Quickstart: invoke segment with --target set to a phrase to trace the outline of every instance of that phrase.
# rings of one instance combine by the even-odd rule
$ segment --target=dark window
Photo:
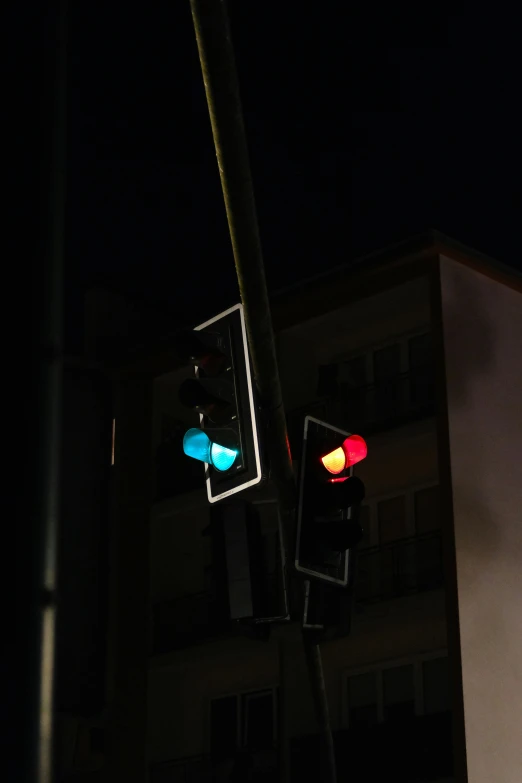
[[[376,672],[370,672],[350,677],[348,681],[348,699],[349,719],[350,727],[357,726],[367,726],[376,724],[378,720],[377,701],[377,695]]]
[[[360,356],[341,363],[339,366],[339,384],[342,389],[348,393],[352,390],[363,387],[367,384],[366,363],[366,356]]]
[[[404,538],[408,536],[406,510],[406,499],[404,495],[385,500],[378,503],[379,540],[381,544]]]
[[[417,534],[424,537],[419,539],[416,544],[417,578],[417,586],[422,589],[428,589],[439,586],[442,582],[442,550],[440,537],[432,535],[440,528],[439,487],[435,486],[416,492],[414,497],[415,505],[415,521]]]
[[[280,545],[278,532],[271,531],[264,534],[262,538],[263,550],[263,559],[264,567],[262,571],[263,603],[264,611],[269,615],[274,616],[279,612],[278,600],[280,584]]]
[[[379,573],[378,569],[379,561],[378,552],[374,551],[367,551],[371,546],[370,514],[370,510],[369,506],[363,505],[360,510],[360,521],[363,531],[363,538],[358,547],[357,562],[356,592],[358,600],[370,599],[378,596],[380,590],[379,583]]]
[[[420,407],[434,402],[434,368],[431,334],[423,334],[409,339],[409,355],[410,401],[413,407]]]
[[[338,375],[339,365],[335,364],[328,365],[323,365],[318,367],[318,376],[317,397],[326,397],[334,395],[336,393],[338,386]]]
[[[106,751],[105,744],[105,730],[101,727],[91,727],[90,732],[90,748],[92,753],[98,754],[102,754]]]
[[[436,530],[440,528],[439,486],[436,486],[417,491],[414,498],[415,508],[415,521],[417,534],[424,534]]]
[[[384,720],[394,720],[406,718],[415,715],[415,709],[414,669],[413,665],[407,665],[383,670],[383,696]]]
[[[362,528],[363,532],[363,537],[359,545],[359,549],[367,548],[367,547],[371,546],[370,514],[369,506],[362,505],[360,509],[359,522]]]
[[[211,753],[213,757],[218,758],[226,757],[234,754],[237,746],[237,696],[231,696],[211,701]]]
[[[423,662],[424,713],[429,714],[443,712],[450,710],[448,658],[446,656]]]
[[[339,394],[347,419],[351,426],[355,426],[360,422],[364,421],[368,418],[367,403],[367,386],[368,382],[366,370],[366,356],[361,356],[342,363],[339,367]]]
[[[374,352],[375,406],[375,418],[380,419],[386,419],[400,414],[402,409],[401,390],[401,352],[399,344],[395,344]]]
[[[273,696],[272,692],[264,692],[260,693],[244,694],[243,699],[244,729],[244,745],[251,750],[262,750],[272,747],[274,738],[274,731]]]
[[[406,497],[402,495],[378,503],[379,544],[383,545],[404,538],[408,535],[406,515]],[[388,547],[378,551],[378,566],[381,595],[389,595],[401,589],[397,567],[397,549]]]

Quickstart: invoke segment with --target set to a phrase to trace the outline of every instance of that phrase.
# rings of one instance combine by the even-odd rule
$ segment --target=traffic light
[[[362,437],[350,434],[307,415],[305,419],[299,485],[295,565],[297,570],[311,577],[342,586],[347,586],[350,578],[350,551],[362,539],[362,530],[358,521],[358,512],[366,491],[361,480],[353,474],[353,466],[365,458],[367,454],[367,445]]]
[[[257,409],[242,305],[238,304],[192,330],[179,336],[178,348],[185,360],[195,366],[195,377],[184,380],[179,390],[179,397],[182,404],[198,412],[200,416],[200,427],[192,427],[184,434],[183,449],[185,454],[204,463],[208,500],[212,503],[260,483],[263,477]]]

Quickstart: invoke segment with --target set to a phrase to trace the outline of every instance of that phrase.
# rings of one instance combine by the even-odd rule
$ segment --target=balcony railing
[[[442,712],[437,714],[422,716],[360,728],[333,732],[339,781],[379,780],[392,779],[408,783],[419,783],[451,778],[453,771],[451,712]],[[150,783],[210,783],[229,780],[234,764],[234,758],[218,761],[205,754],[156,764],[150,770]],[[290,745],[291,783],[301,783],[305,780],[319,780],[320,740],[318,734],[291,738]],[[277,749],[269,753],[251,754],[248,780],[254,783],[271,783],[278,779]]]
[[[442,549],[441,535],[439,531],[425,535],[396,541],[381,546],[363,549],[358,552],[355,591],[356,602],[361,605],[439,588],[443,585]],[[213,638],[240,634],[246,632],[228,618],[226,607],[218,604],[214,596],[207,591],[157,603],[153,612],[153,655],[161,654],[177,649],[201,643]],[[324,607],[332,617],[331,622],[343,626],[343,613],[349,612],[349,603]],[[275,590],[275,577],[267,578],[267,590]]]
[[[438,588],[443,584],[442,542],[440,531],[424,535],[395,541],[376,547],[359,550],[357,558],[356,587],[356,600],[360,603],[367,603]]]
[[[228,616],[228,607],[217,600],[211,592],[202,592],[183,596],[170,600],[158,602],[153,609],[153,631],[152,654],[156,655],[189,646],[202,643],[213,638],[246,633],[246,629],[239,626],[237,622],[231,621]],[[266,616],[277,616],[279,612],[278,605],[278,592],[280,588],[277,574],[266,574],[264,582],[264,593]],[[262,636],[265,626],[261,625],[257,632]],[[255,635],[255,627],[250,631]]]
[[[171,600],[158,602],[153,608],[153,654],[160,654],[191,645],[201,643],[211,638],[237,632],[237,627],[227,619],[223,608],[217,605],[213,597],[206,592],[182,596]]]
[[[150,771],[150,783],[215,783],[219,781],[240,780],[240,777],[231,778],[231,774],[234,767],[234,757],[218,761],[209,755],[204,755],[173,760],[153,765]],[[270,752],[251,753],[248,762],[248,782],[253,783],[272,783],[277,780],[278,773],[277,750],[273,748]]]
[[[213,780],[212,766],[209,757],[205,756],[194,756],[156,764],[151,767],[150,774],[150,779],[151,783],[207,783]]]
[[[293,446],[298,444],[302,435],[303,420],[305,415],[311,415],[340,427],[353,431],[371,432],[389,428],[434,414],[435,406],[435,388],[433,374],[428,368],[420,368],[367,385],[356,387],[340,384],[334,392],[328,396],[289,412],[288,421],[290,439]]]
[[[402,783],[422,783],[451,778],[453,771],[451,712],[443,712],[437,714],[413,717],[405,720],[382,723],[375,726],[333,732],[339,781],[373,781],[396,780]],[[307,780],[319,780],[319,738],[316,734],[291,739],[291,783]]]

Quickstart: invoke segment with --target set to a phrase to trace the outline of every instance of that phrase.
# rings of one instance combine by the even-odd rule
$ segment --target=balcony
[[[335,732],[334,737],[339,783],[343,781],[372,781],[397,780],[403,783],[422,783],[451,778],[453,771],[451,712],[443,712],[437,714],[421,716],[382,723],[371,727],[357,728]],[[319,780],[319,736],[295,737],[291,742],[291,781]]]
[[[339,781],[372,781],[392,779],[407,783],[421,783],[451,779],[453,767],[451,712],[445,712],[379,724],[375,726],[333,732]],[[217,761],[209,756],[196,756],[156,764],[151,767],[150,783],[207,783],[237,779],[230,776],[235,763],[233,757]],[[320,742],[318,735],[309,735],[290,739],[291,782],[298,783],[307,780],[320,780],[319,758]],[[241,754],[241,759],[250,770],[239,779],[262,783],[270,783],[278,779],[277,748],[266,752]]]
[[[428,367],[414,370],[387,378],[375,383],[359,386],[339,385],[329,394],[307,405],[289,412],[288,423],[290,440],[293,450],[300,450],[304,416],[311,415],[347,430],[365,435],[404,425],[413,421],[435,415],[435,387],[433,373]]]
[[[158,602],[153,609],[153,633],[152,654],[157,655],[192,645],[199,644],[209,639],[234,633],[238,626],[226,618],[224,608],[217,605],[215,600],[206,592],[201,593],[185,595],[172,600]]]
[[[411,594],[440,588],[443,584],[442,549],[441,535],[439,531],[421,536],[395,541],[382,546],[363,549],[358,553],[355,598],[357,604],[371,604]],[[245,633],[245,629],[228,619],[226,606],[220,604],[210,591],[186,595],[172,600],[158,602],[153,609],[153,636],[152,655],[159,655],[217,638]],[[350,602],[343,592],[333,590],[324,609],[329,624],[336,627],[338,633],[345,626],[350,610]],[[266,580],[266,598],[274,602],[277,591],[276,578],[273,573]],[[261,625],[260,632],[265,631],[267,626]]]
[[[440,530],[428,534],[390,542],[384,545],[364,549],[358,552],[355,595],[357,603],[370,603],[419,592],[440,588],[443,584],[442,540]]]
[[[272,749],[267,751],[237,754],[236,761],[233,756],[218,761],[209,755],[205,755],[179,759],[153,765],[150,771],[150,783],[216,783],[220,781],[226,782],[232,780],[250,781],[254,783],[272,783],[278,779],[278,772],[277,749]],[[244,771],[243,766],[249,771]]]
[[[235,621],[231,621],[228,616],[228,608],[226,604],[217,600],[213,592],[204,592],[186,595],[170,600],[159,601],[153,608],[153,630],[152,655],[159,655],[176,650],[203,643],[212,639],[249,634],[256,638],[264,638],[269,626],[265,624],[257,626],[244,626]],[[279,612],[280,581],[277,572],[266,574],[264,582],[264,608],[267,616],[277,616]]]

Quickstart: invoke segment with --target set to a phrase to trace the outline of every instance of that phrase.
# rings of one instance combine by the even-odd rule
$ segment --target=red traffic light
[[[351,435],[344,440],[341,446],[325,455],[321,457],[321,461],[326,469],[333,474],[339,474],[344,470],[361,461],[367,456],[367,446],[365,441],[361,436],[355,435]]]

